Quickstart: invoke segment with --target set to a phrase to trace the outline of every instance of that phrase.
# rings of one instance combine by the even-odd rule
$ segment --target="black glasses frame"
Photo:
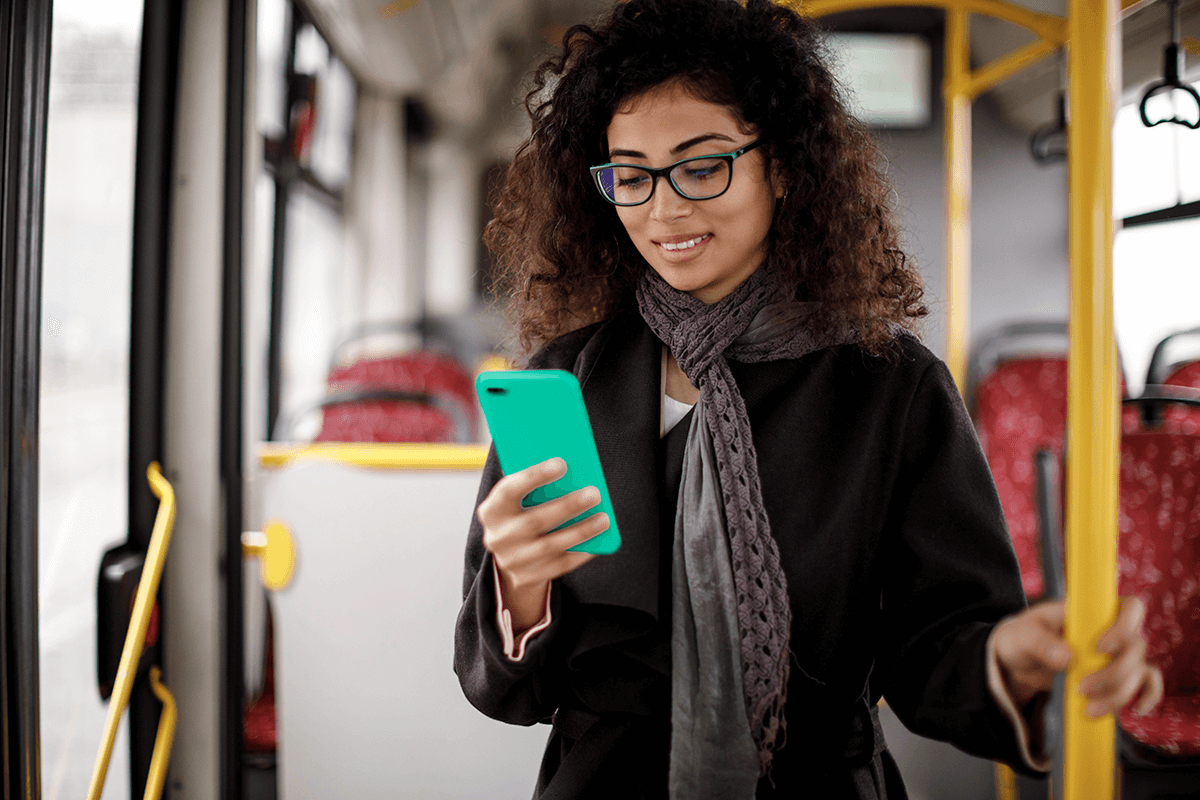
[[[653,168],[635,164],[615,162],[590,167],[589,171],[600,193],[606,201],[615,206],[628,207],[645,204],[653,197],[660,177],[665,177],[672,188],[679,196],[685,199],[695,201],[714,199],[724,194],[732,183],[733,163],[737,158],[761,145],[763,140],[758,138],[736,150],[725,153],[689,157],[662,168]],[[729,181],[724,189],[719,193],[702,197],[691,196],[682,191],[669,174],[677,167],[696,160],[721,159],[727,162],[729,169]],[[627,203],[618,202],[609,196],[605,190],[600,176],[602,171],[615,167],[624,167],[638,169],[651,175],[652,179],[651,191],[644,199],[637,202]]]

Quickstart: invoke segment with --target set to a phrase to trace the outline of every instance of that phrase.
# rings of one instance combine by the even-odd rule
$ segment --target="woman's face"
[[[705,200],[688,200],[677,194],[665,178],[659,178],[651,200],[639,206],[616,207],[618,215],[632,241],[651,267],[673,287],[709,304],[724,298],[763,263],[776,200],[782,195],[782,189],[766,174],[763,149],[754,149],[735,160],[729,189],[718,197]],[[742,130],[728,108],[698,99],[684,87],[670,84],[649,90],[622,104],[607,127],[608,161],[663,168],[685,158],[731,152],[757,139],[755,133]]]

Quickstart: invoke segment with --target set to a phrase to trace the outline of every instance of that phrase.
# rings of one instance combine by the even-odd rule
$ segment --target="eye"
[[[615,185],[622,188],[633,188],[643,184],[649,179],[644,175],[637,175],[624,178],[620,178]]]
[[[713,179],[722,176],[726,168],[725,161],[717,159],[703,161],[689,162],[683,166],[684,178],[689,181],[703,181]]]

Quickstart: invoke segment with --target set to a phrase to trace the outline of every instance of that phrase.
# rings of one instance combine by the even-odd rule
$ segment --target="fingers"
[[[511,549],[522,549],[540,544],[543,537],[575,517],[579,516],[600,502],[600,494],[594,486],[584,488],[527,509],[518,504],[514,507],[501,502],[498,506],[487,510],[486,517],[481,513],[480,519],[484,526],[484,546],[496,556],[506,556]]]
[[[1142,662],[1135,668],[1116,680],[1120,682],[1108,682],[1101,684],[1091,692],[1083,692],[1091,698],[1085,710],[1090,717],[1097,717],[1110,713],[1117,713],[1132,701],[1138,699],[1133,711],[1139,715],[1147,714],[1161,701],[1163,694],[1163,686],[1162,675],[1158,668]],[[1088,678],[1099,676],[1099,672]],[[1105,694],[1105,688],[1112,690]]]
[[[563,496],[523,510],[524,523],[536,529],[538,534],[543,534],[556,528],[600,503],[601,497],[599,490],[595,487],[586,487]]]
[[[513,552],[508,558],[494,553],[497,564],[515,590],[539,586],[570,573],[592,560],[596,554],[569,551],[567,549],[591,538],[608,527],[608,519],[606,514],[596,514],[569,527],[545,536],[533,546],[522,548]]]
[[[1149,713],[1163,698],[1165,690],[1161,671],[1158,667],[1150,666],[1142,686],[1140,698],[1134,710],[1137,715],[1141,716]]]
[[[1099,652],[1107,654],[1114,654],[1124,649],[1126,643],[1136,639],[1141,639],[1141,631],[1146,612],[1144,601],[1137,597],[1121,598],[1120,607],[1117,620],[1113,624],[1098,641],[1097,648]]]
[[[1123,648],[1116,653],[1108,665],[1080,681],[1080,691],[1090,699],[1086,711],[1091,716],[1096,717],[1119,710],[1136,697],[1145,682],[1147,673],[1151,669],[1145,662],[1145,643],[1138,634],[1123,643]]]
[[[600,503],[601,495],[597,487],[586,487],[526,509],[521,502],[529,493],[560,478],[565,474],[566,466],[562,459],[555,458],[501,478],[479,505],[477,515],[483,527],[483,544],[491,554],[508,587],[518,592],[543,588],[546,583],[576,569],[591,560],[593,554],[569,552],[571,548],[601,533],[611,525],[607,514],[594,514],[560,529],[567,522],[586,513]]]
[[[1163,692],[1162,674],[1158,669],[1145,661],[1146,645],[1141,633],[1146,611],[1144,603],[1139,597],[1122,598],[1117,619],[1098,641],[1097,651],[1113,656],[1108,665],[1080,681],[1080,691],[1091,699],[1085,712],[1094,717],[1116,712],[1137,698],[1136,714],[1148,713],[1161,699]]]
[[[566,528],[546,534],[541,534],[537,538],[501,555],[494,554],[503,569],[510,572],[525,570],[535,571],[540,565],[550,564],[553,568],[553,562],[565,556],[572,563],[577,560],[575,556],[588,554],[568,552],[570,548],[590,539],[610,527],[608,514],[597,513]],[[534,581],[542,575],[540,569],[535,576],[530,576]],[[566,568],[561,574],[572,571]]]
[[[510,516],[521,510],[521,501],[531,492],[564,476],[566,472],[566,465],[562,458],[553,458],[541,463],[503,477],[496,484],[478,507],[477,514],[484,527],[501,523],[505,517]]]
[[[1139,598],[1122,598],[1117,619],[1097,642],[1097,652],[1112,656],[1107,665],[1080,681],[1079,690],[1090,699],[1085,711],[1092,718],[1115,712],[1136,700],[1136,713],[1148,713],[1163,697],[1163,683],[1161,671],[1146,662],[1146,645],[1140,631],[1146,615],[1145,604]],[[1018,703],[1051,686],[1054,674],[1066,668],[1072,659],[1070,649],[1061,637],[1066,605],[1061,600],[1034,606],[1002,622],[995,631],[993,645],[1005,681],[1013,697]]]

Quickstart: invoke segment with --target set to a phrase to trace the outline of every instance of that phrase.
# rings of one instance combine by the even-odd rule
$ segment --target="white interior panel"
[[[467,703],[452,668],[454,624],[460,607],[465,538],[479,482],[479,471],[370,470],[325,461],[299,461],[263,477],[263,509],[267,519],[278,518],[292,526],[297,552],[297,571],[291,586],[273,595],[279,737],[280,796],[289,800],[308,798],[455,798],[525,798],[531,794],[549,728],[510,726],[487,718]]]

